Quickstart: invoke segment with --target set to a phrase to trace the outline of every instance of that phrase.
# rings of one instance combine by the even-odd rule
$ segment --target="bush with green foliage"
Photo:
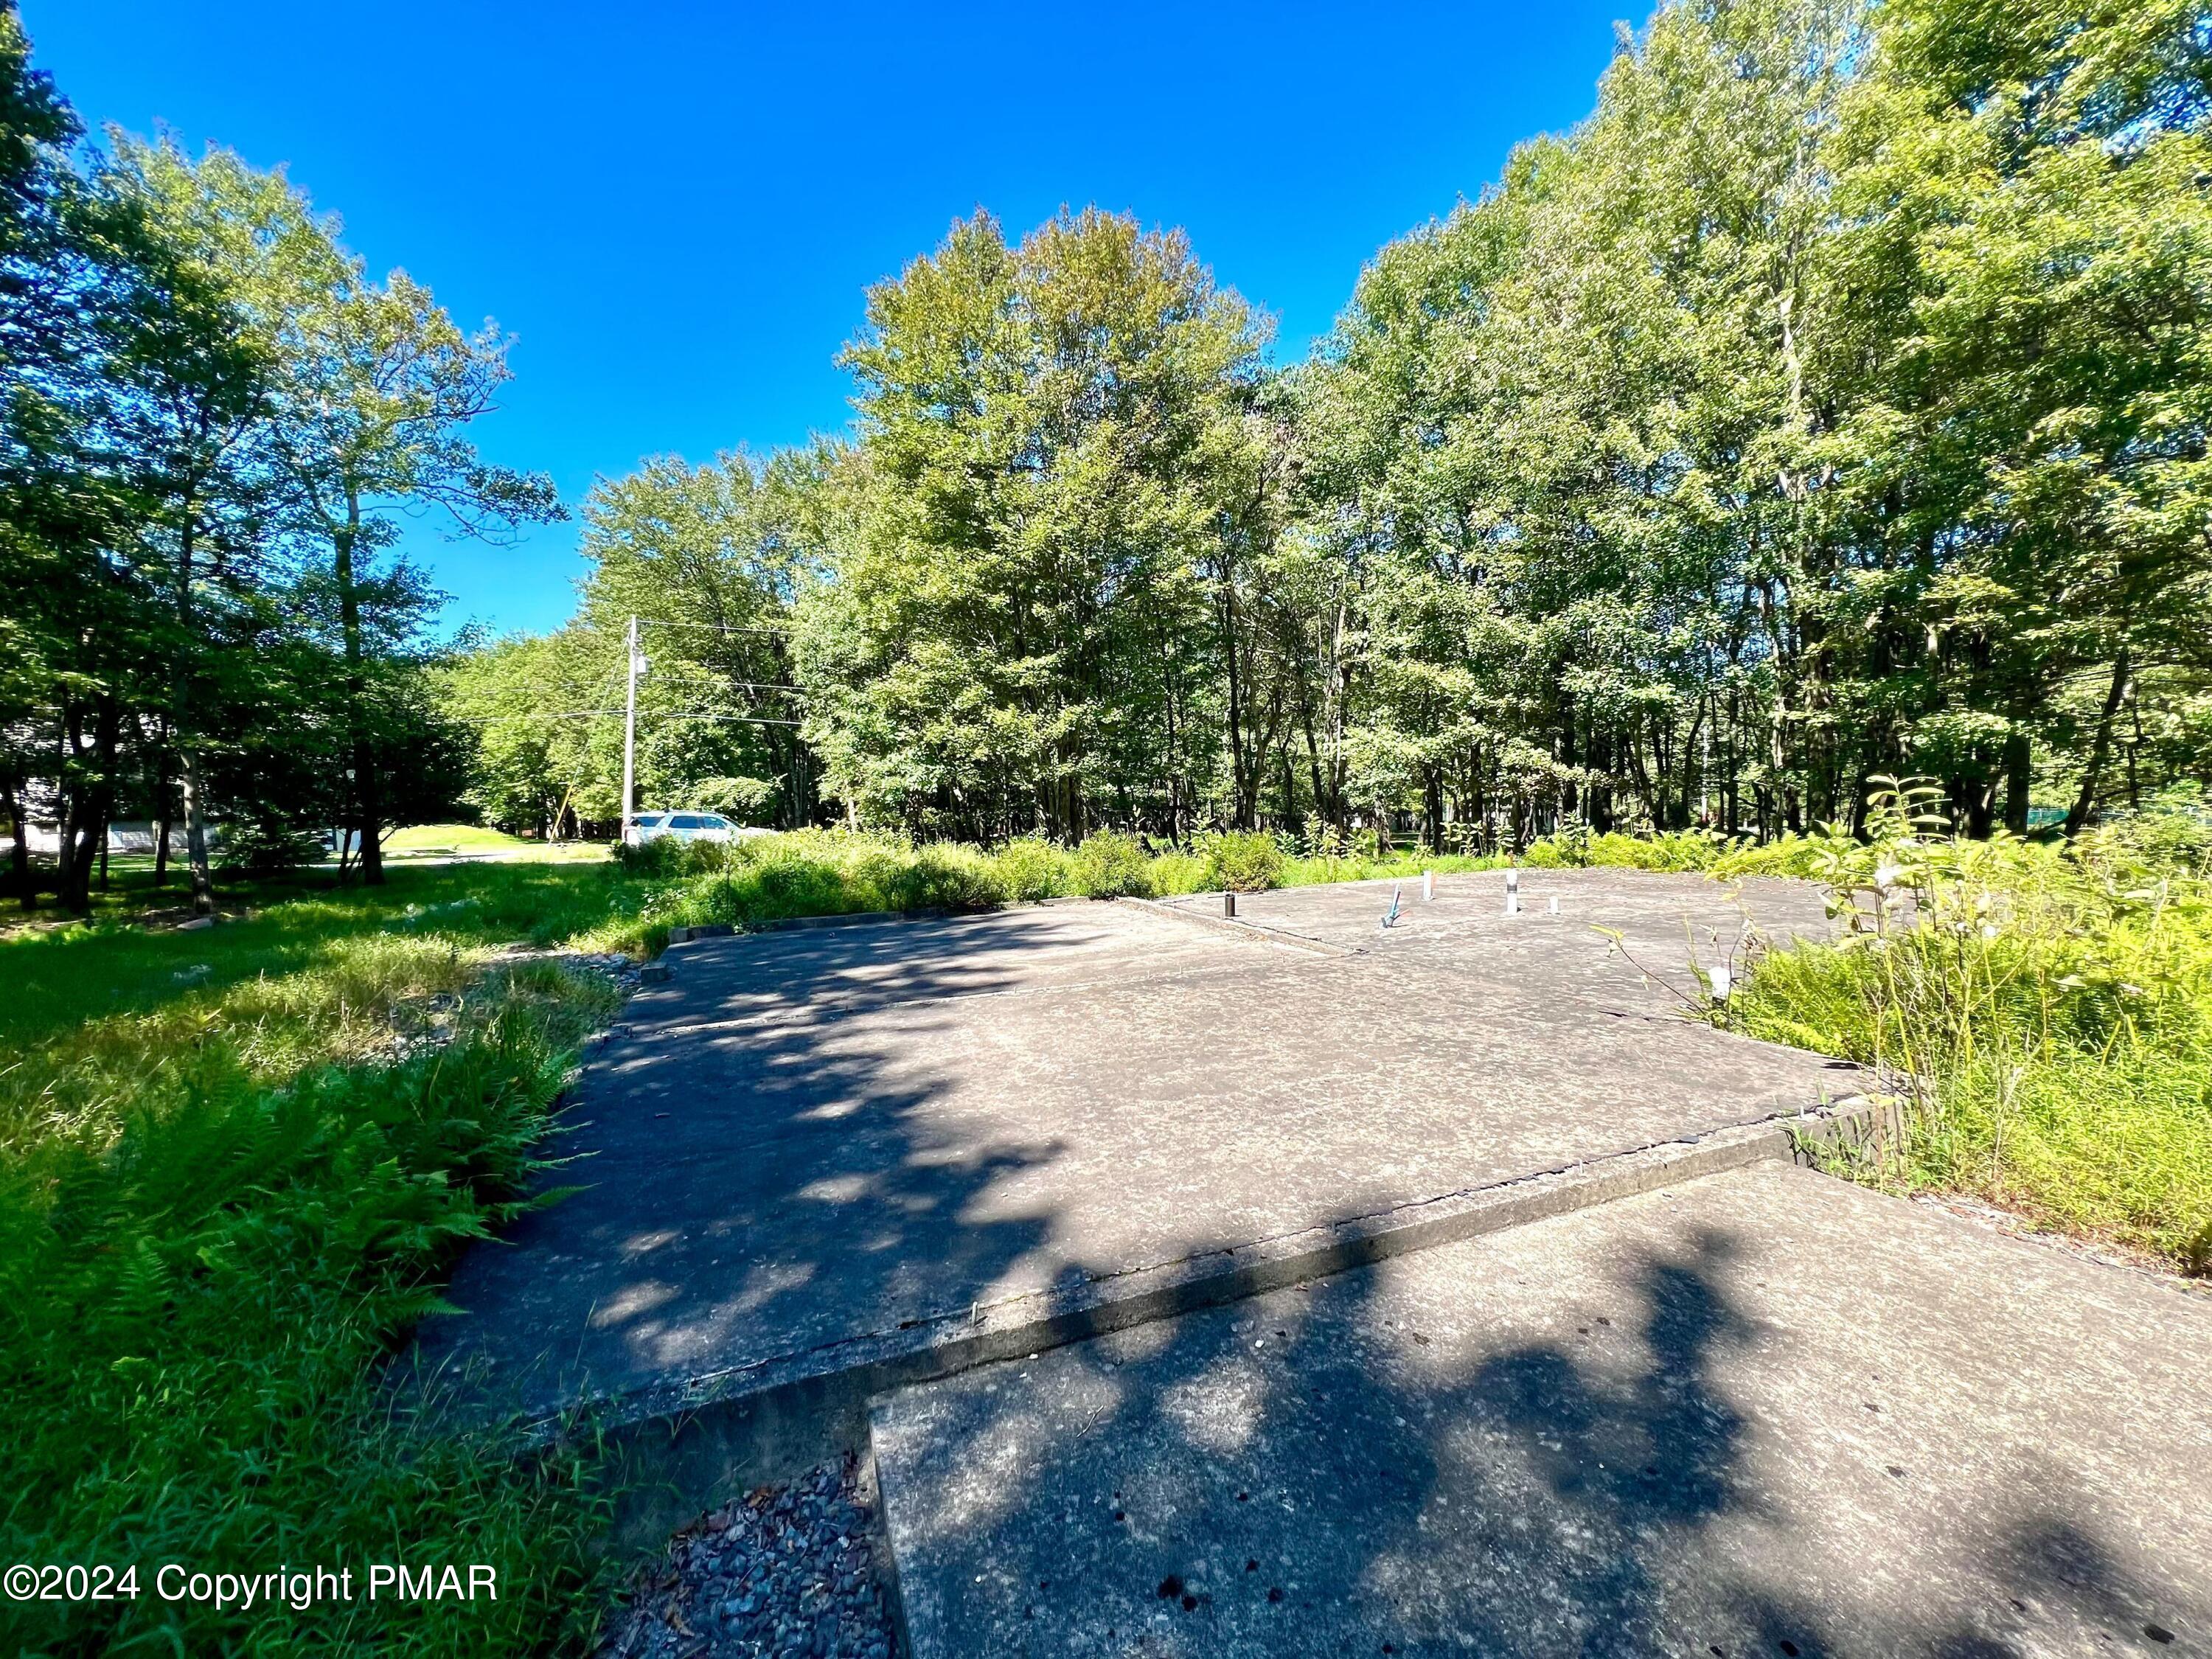
[[[1115,831],[1096,831],[1075,849],[1071,866],[1075,892],[1088,897],[1147,896],[1153,893],[1150,857],[1135,836]]]
[[[2212,894],[2199,830],[2152,814],[2065,843],[1955,840],[1929,811],[1932,793],[1924,786],[1885,784],[1863,842],[1834,832],[1807,840],[1844,928],[1838,944],[1769,955],[1729,1012],[1732,1023],[1756,1036],[1845,1055],[1875,1066],[1906,1103],[1906,1140],[1893,1174],[1909,1185],[1975,1193],[2050,1223],[2156,1254],[2191,1272],[2212,1270]]]
[[[1041,836],[1012,840],[997,850],[992,860],[1000,887],[1007,902],[1031,902],[1068,895],[1074,891],[1073,860],[1067,851]]]
[[[262,812],[232,826],[219,842],[218,861],[226,872],[262,876],[288,872],[310,866],[330,854],[322,837],[280,815]]]
[[[1267,890],[1281,884],[1286,864],[1285,854],[1274,836],[1263,831],[1224,833],[1210,838],[1204,846],[1208,887],[1247,893]]]

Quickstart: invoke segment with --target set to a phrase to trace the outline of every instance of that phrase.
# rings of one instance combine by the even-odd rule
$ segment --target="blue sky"
[[[519,337],[503,406],[476,431],[489,458],[549,472],[573,507],[599,475],[620,475],[647,455],[784,445],[847,423],[848,386],[832,358],[859,323],[864,288],[936,244],[953,219],[985,206],[1018,234],[1065,204],[1094,204],[1185,229],[1219,279],[1279,317],[1278,357],[1295,359],[1346,300],[1360,265],[1385,241],[1481,190],[1519,138],[1571,125],[1590,108],[1622,4],[965,6],[377,0],[374,6],[254,0],[21,0],[35,56],[88,124],[228,143],[257,166],[284,164],[377,271],[404,265],[468,325],[490,314]],[[580,565],[573,521],[502,550],[450,543],[423,527],[409,547],[455,598],[447,621],[541,630],[568,615]]]

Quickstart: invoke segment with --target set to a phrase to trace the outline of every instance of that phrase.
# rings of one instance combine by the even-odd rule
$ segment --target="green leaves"
[[[1200,699],[1217,696],[1220,641],[1208,638],[1207,567],[1224,562],[1242,526],[1228,518],[1255,474],[1243,416],[1257,381],[1261,323],[1238,299],[1218,290],[1182,238],[1091,210],[1056,218],[1012,246],[988,216],[957,225],[935,253],[870,293],[867,327],[844,353],[859,384],[860,451],[834,477],[854,500],[848,530],[833,545],[836,579],[811,590],[801,607],[801,671],[814,702],[808,732],[826,760],[825,787],[872,818],[994,837],[1034,826],[1073,837],[1096,816],[1173,815],[1177,791],[1210,762],[1218,719]]]

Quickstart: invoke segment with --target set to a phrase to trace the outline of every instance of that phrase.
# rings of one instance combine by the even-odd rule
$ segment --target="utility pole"
[[[635,742],[637,683],[647,665],[638,649],[638,619],[633,615],[629,620],[626,639],[626,696],[623,766],[619,844],[626,844],[634,814]]]

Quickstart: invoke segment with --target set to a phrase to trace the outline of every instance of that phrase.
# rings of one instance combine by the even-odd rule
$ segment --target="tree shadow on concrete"
[[[1917,1532],[1875,1471],[1852,1490],[1809,1501],[1790,1487],[1789,1422],[1754,1420],[1729,1371],[1773,1335],[1729,1287],[1744,1241],[1710,1228],[1679,1249],[1628,1260],[1607,1283],[1530,1291],[1559,1316],[1532,1340],[1525,1316],[1452,1327],[1449,1288],[1415,1258],[1127,1333],[906,1396],[879,1413],[878,1451],[900,1520],[901,1584],[915,1620],[959,1635],[951,1653],[1711,1655],[1723,1658],[1909,1654],[1946,1659],[2078,1651],[2111,1642],[2154,1651],[2185,1625],[2202,1640],[2209,1610],[2176,1603],[2085,1516],[2068,1516],[2063,1486],[2022,1475],[1973,1494],[1992,1511],[1928,1559],[1882,1559]]]
[[[1586,1288],[1536,1278],[1529,1304],[1561,1316],[1540,1328],[1493,1300],[1490,1325],[1454,1326],[1455,1287],[1403,1290],[1419,1258],[1141,1328],[928,1391],[915,1513],[926,1517],[907,1594],[966,1636],[972,1651],[1196,1654],[1444,1653],[1992,1654],[2181,1624],[2112,1545],[2047,1491],[2006,1490],[2003,1528],[1944,1555],[1955,1584],[1893,1576],[1847,1594],[1800,1581],[1774,1448],[1727,1385],[1729,1364],[1765,1337],[1733,1283],[1748,1237],[1716,1228],[1632,1260]],[[860,928],[808,939],[805,974],[780,955],[713,983],[710,1021],[672,996],[601,1053],[574,1112],[583,1191],[465,1263],[453,1295],[474,1316],[446,1323],[430,1353],[491,1366],[498,1399],[538,1410],[653,1381],[716,1375],[965,1310],[980,1286],[1045,1288],[1087,1276],[1066,1234],[1065,1196],[1009,1209],[1002,1189],[1067,1155],[1059,1139],[1021,1135],[1017,1118],[950,1120],[936,1109],[958,1079],[927,1057],[973,1038],[963,999],[1023,988],[1046,941],[1008,939],[994,953],[915,951],[909,930],[888,941]],[[1163,1260],[1207,1241],[1162,1239]]]
[[[434,1370],[467,1370],[494,1405],[535,1413],[635,1388],[749,1365],[968,1310],[979,1286],[998,1284],[1048,1243],[1049,1214],[978,1214],[982,1199],[1010,1177],[1060,1157],[1059,1142],[946,1122],[930,1110],[952,1081],[912,1054],[962,1025],[957,1000],[1014,988],[1047,942],[1000,941],[989,959],[916,957],[908,927],[827,930],[805,939],[803,969],[763,955],[747,980],[727,973],[691,1006],[734,1017],[691,1024],[677,1042],[665,1028],[685,1025],[684,1006],[647,1004],[592,1058],[552,1150],[568,1159],[544,1184],[577,1188],[464,1258],[448,1295],[465,1316],[437,1320],[422,1331],[422,1358]],[[792,983],[842,983],[840,995],[814,1001]]]

